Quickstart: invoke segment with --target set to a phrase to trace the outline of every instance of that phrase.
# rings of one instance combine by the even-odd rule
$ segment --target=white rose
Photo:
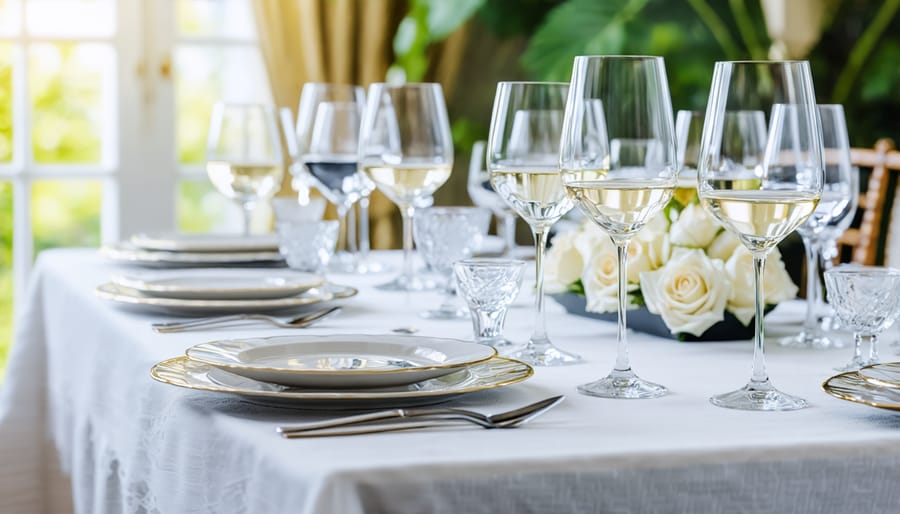
[[[577,241],[581,233],[576,231],[556,235],[553,239],[552,245],[546,252],[544,264],[544,276],[546,292],[553,294],[565,291],[569,285],[579,279],[584,266],[585,260],[577,245]]]
[[[638,234],[663,234],[669,232],[669,222],[666,216],[662,211],[652,218],[649,221],[641,230]]]
[[[725,265],[725,270],[732,283],[732,287],[728,302],[727,308],[744,326],[748,325],[755,315],[755,294],[753,257],[749,250],[742,245],[737,247]],[[796,296],[798,289],[792,282],[786,271],[779,252],[775,249],[767,259],[765,272],[763,278],[765,304],[776,304]]]
[[[586,300],[586,310],[592,312],[612,312],[618,310],[618,274],[617,253],[613,245],[595,253],[588,262],[584,269],[581,277],[585,292]],[[638,288],[636,284],[629,284],[628,290],[632,291]]]
[[[722,230],[710,244],[707,249],[707,254],[710,258],[719,259],[727,262],[737,247],[742,246],[741,240],[731,232],[727,230]]]
[[[677,220],[673,222],[670,231],[670,237],[672,244],[694,248],[704,248],[709,245],[720,231],[721,227],[711,215],[699,204],[689,204],[679,214]]]
[[[642,230],[631,241],[628,248],[627,265],[627,272],[628,282],[636,284],[640,283],[640,276],[642,272],[655,270],[662,266],[669,257],[671,248],[668,234],[662,233],[647,233]]]
[[[671,260],[659,270],[642,273],[640,279],[641,288],[648,311],[661,315],[669,330],[675,333],[689,333],[700,337],[708,328],[724,319],[724,310],[727,302],[730,285],[724,272],[724,263],[718,259],[711,259],[700,249],[681,249],[674,250]]]

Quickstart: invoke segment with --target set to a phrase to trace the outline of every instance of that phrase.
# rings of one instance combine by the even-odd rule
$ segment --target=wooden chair
[[[858,227],[848,229],[839,241],[839,247],[851,247],[851,261],[863,265],[879,265],[885,263],[889,224],[895,199],[900,200],[896,194],[900,172],[900,151],[896,151],[892,140],[884,138],[877,141],[873,149],[851,148],[851,161],[854,166],[858,166],[862,174],[866,169],[870,170],[867,186],[860,194],[857,218],[860,219]]]

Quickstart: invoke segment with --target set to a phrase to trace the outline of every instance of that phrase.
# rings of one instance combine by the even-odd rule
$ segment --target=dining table
[[[900,414],[844,401],[825,394],[820,385],[850,358],[850,347],[823,351],[774,345],[774,338],[800,330],[805,305],[800,300],[785,302],[767,316],[769,373],[779,389],[808,399],[810,407],[793,412],[752,412],[719,408],[708,402],[711,395],[739,388],[750,374],[751,341],[681,342],[629,330],[630,356],[638,375],[669,387],[670,394],[653,400],[613,400],[580,395],[576,386],[606,375],[615,362],[616,324],[570,313],[549,299],[546,306],[548,331],[556,345],[584,356],[583,364],[537,368],[530,379],[514,385],[463,395],[443,404],[492,413],[560,394],[567,396],[561,404],[521,428],[491,430],[460,424],[388,433],[287,440],[275,432],[280,425],[327,419],[342,414],[281,404],[271,405],[236,396],[179,388],[152,380],[149,371],[155,363],[184,354],[187,348],[208,341],[294,334],[391,334],[402,328],[419,335],[474,340],[470,320],[428,320],[418,314],[442,301],[440,292],[393,292],[376,289],[390,274],[326,274],[329,281],[358,288],[359,294],[342,302],[342,312],[306,329],[288,329],[252,323],[174,333],[155,333],[150,325],[173,316],[125,309],[97,296],[95,288],[129,267],[105,260],[95,249],[57,249],[42,252],[35,263],[25,298],[20,298],[14,338],[0,395],[0,513],[237,513],[662,513],[900,513]],[[525,342],[534,322],[532,281],[527,281],[508,313],[504,336],[515,342]],[[400,253],[380,250],[370,257],[398,268]]]

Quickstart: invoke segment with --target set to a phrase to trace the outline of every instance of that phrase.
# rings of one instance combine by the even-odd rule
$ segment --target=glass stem
[[[444,297],[439,310],[443,312],[457,312],[455,280],[454,275],[451,270],[451,272],[447,277],[444,289]]]
[[[808,336],[815,336],[819,334],[819,326],[817,317],[819,272],[819,261],[817,248],[810,236],[802,236],[806,257],[807,270],[806,281],[806,317],[804,327],[804,331]]]
[[[535,320],[533,332],[528,344],[529,347],[536,348],[540,354],[544,349],[550,345],[547,335],[544,313],[544,294],[543,290],[544,274],[543,265],[544,255],[548,237],[548,229],[542,228],[532,228],[533,235],[535,242],[536,295],[534,313],[535,311]]]
[[[869,339],[870,336],[863,335],[859,333],[854,333],[854,355],[851,362],[857,365],[861,365],[863,361],[862,360],[862,347],[864,339]]]
[[[878,349],[878,336],[874,334],[869,337],[869,344],[870,342],[869,351],[869,357],[866,363],[868,365],[878,363],[880,360]]]
[[[345,208],[345,212],[344,215],[346,219],[346,244],[345,248],[347,252],[354,255],[357,253],[356,234],[356,220],[352,210],[352,204]]]
[[[511,257],[516,244],[516,219],[515,215],[510,214],[506,214],[502,216],[500,227],[498,227],[498,231],[501,232],[506,248],[506,254]]]
[[[339,222],[338,237],[338,242],[337,247],[338,251],[342,250],[347,250],[349,246],[348,210],[347,206],[339,203],[336,207]]]
[[[407,205],[400,209],[402,217],[403,247],[403,253],[402,276],[409,282],[413,281],[414,273],[414,268],[412,259],[413,241],[413,227],[412,225],[415,207],[411,205]]]
[[[628,351],[627,342],[626,304],[627,298],[627,255],[630,239],[619,240],[613,239],[617,249],[618,265],[618,314],[617,337],[617,356],[614,370],[618,372],[627,372],[631,370]]]
[[[362,258],[365,259],[370,251],[369,226],[369,214],[368,210],[370,201],[369,196],[362,196],[359,200],[359,252]]]
[[[243,234],[247,236],[251,235],[252,216],[254,209],[254,202],[242,202],[241,206],[243,214]]]
[[[764,342],[764,287],[763,280],[766,258],[765,254],[759,255],[754,253],[753,257],[754,269],[754,283],[756,296],[755,301],[755,319],[754,317],[755,331],[753,363],[751,382],[760,383],[764,383],[768,382],[768,378],[765,359]]]

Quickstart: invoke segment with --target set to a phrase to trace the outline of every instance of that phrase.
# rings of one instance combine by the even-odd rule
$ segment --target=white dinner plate
[[[848,372],[831,377],[822,384],[823,391],[833,396],[840,399],[884,409],[900,411],[900,389],[875,385],[866,381],[856,372]]]
[[[161,313],[173,315],[189,315],[270,312],[289,309],[296,309],[325,302],[345,299],[355,296],[358,292],[355,288],[329,283],[319,287],[310,289],[300,295],[283,298],[246,300],[234,299],[217,299],[211,300],[164,298],[147,295],[137,290],[109,282],[97,287],[96,294],[101,298],[119,305],[141,311]]]
[[[857,372],[865,380],[873,385],[896,388],[900,389],[900,362],[889,362],[871,365],[864,367]]]
[[[196,345],[185,351],[189,358],[257,380],[299,387],[330,388],[370,388],[403,385],[418,382],[451,373],[462,367],[486,361],[496,355],[496,349],[485,345],[451,339],[405,335],[355,335],[296,335],[214,341]]]
[[[199,234],[177,233],[166,233],[164,234],[137,234],[130,238],[131,243],[138,249],[178,252],[262,252],[278,250],[278,241],[277,234],[263,234],[246,236],[241,234]]]
[[[207,252],[180,252],[141,249],[129,243],[120,243],[101,247],[100,254],[113,261],[151,267],[165,268],[182,267],[239,266],[263,266],[284,265],[283,259],[278,251]]]
[[[242,300],[284,298],[298,295],[325,282],[320,275],[286,270],[266,270],[232,268],[228,269],[197,269],[164,271],[149,273],[137,273],[113,276],[112,283],[136,290],[149,296],[182,299],[233,299]]]
[[[161,362],[151,368],[151,376],[160,382],[189,389],[225,393],[256,400],[296,407],[334,410],[370,408],[393,408],[438,403],[463,394],[493,389],[521,382],[532,376],[534,372],[532,367],[524,363],[503,357],[496,357],[443,376],[408,385],[380,389],[338,390],[298,388],[253,380],[182,356]]]

